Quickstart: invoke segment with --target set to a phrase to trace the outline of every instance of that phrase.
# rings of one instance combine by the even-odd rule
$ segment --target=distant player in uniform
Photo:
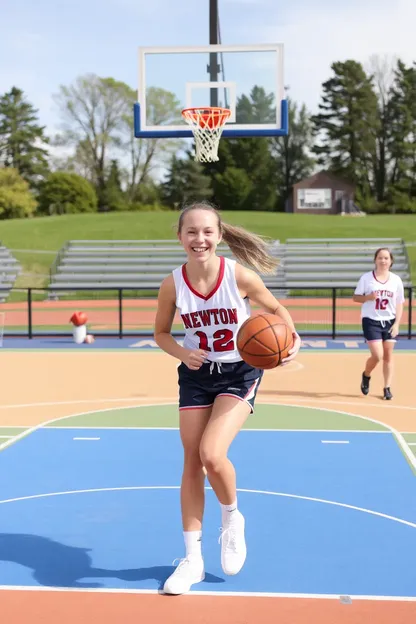
[[[257,273],[272,273],[277,265],[276,258],[269,255],[262,239],[239,227],[223,223],[218,211],[208,203],[203,202],[188,206],[181,213],[178,226],[178,237],[187,254],[187,262],[173,271],[162,283],[159,293],[154,336],[159,347],[181,362],[178,369],[180,424],[180,435],[184,451],[184,463],[181,487],[181,503],[185,556],[165,583],[164,593],[179,594],[187,592],[193,584],[205,578],[204,564],[201,547],[205,473],[220,503],[222,519],[221,560],[223,571],[228,575],[238,574],[246,559],[245,520],[237,506],[236,475],[234,467],[227,456],[229,446],[252,411],[263,371],[248,365],[241,358],[236,347],[236,336],[241,325],[250,315],[250,300],[270,313],[276,313],[288,324],[294,334],[294,345],[284,363],[292,360],[298,352],[301,342],[290,315],[266,287]],[[181,347],[170,333],[176,309],[180,312],[185,331],[184,343]],[[255,269],[247,269],[234,260],[218,256],[215,249],[222,239],[226,242],[236,258]]]
[[[384,386],[383,395],[385,400],[392,400],[391,385],[393,369],[392,362],[392,355],[398,333],[403,310],[403,304],[405,300],[403,283],[399,276],[390,271],[394,260],[393,255],[388,248],[380,248],[374,254],[375,269],[362,275],[355,290],[353,300],[362,304],[361,315],[363,332],[371,354],[366,363],[364,372],[362,374],[361,391],[365,396],[369,393],[371,374],[379,362],[383,360],[383,368]]]

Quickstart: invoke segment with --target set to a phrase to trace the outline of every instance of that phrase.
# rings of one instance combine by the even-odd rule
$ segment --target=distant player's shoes
[[[195,557],[191,555],[180,560],[178,565],[173,573],[165,582],[163,589],[164,593],[177,595],[189,592],[192,585],[199,582],[203,581],[205,577],[204,562],[202,557]]]
[[[384,390],[384,397],[383,395],[384,400],[390,400],[394,397],[393,396],[389,387],[385,387]]]
[[[219,539],[221,546],[221,563],[224,573],[228,575],[236,575],[242,568],[246,559],[247,551],[244,532],[245,528],[245,521],[243,515],[237,510],[231,514],[230,519],[222,524],[224,524],[221,530],[221,535]]]
[[[362,373],[361,390],[361,391],[364,395],[368,395],[370,386],[370,377],[366,376],[365,373]]]

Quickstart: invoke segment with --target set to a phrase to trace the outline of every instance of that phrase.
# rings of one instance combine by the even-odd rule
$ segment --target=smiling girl
[[[240,356],[236,346],[236,339],[239,328],[250,315],[250,302],[257,304],[267,312],[278,314],[291,328],[295,343],[285,362],[291,361],[297,354],[301,342],[289,313],[265,286],[258,273],[274,273],[278,260],[269,254],[263,239],[241,228],[222,222],[219,212],[210,204],[203,202],[188,206],[181,213],[178,226],[178,237],[187,254],[187,263],[177,268],[163,281],[159,293],[154,336],[159,347],[182,363],[178,367],[180,434],[184,455],[181,489],[181,503],[185,556],[165,583],[164,592],[172,594],[186,593],[193,584],[201,581],[206,577],[201,549],[205,472],[220,504],[222,519],[221,548],[221,562],[224,573],[231,575],[240,572],[246,558],[245,519],[237,505],[236,475],[234,467],[227,455],[230,445],[253,409],[263,371],[246,364]],[[170,334],[176,310],[180,312],[185,331],[183,347]],[[234,260],[218,256],[215,249],[222,240],[227,243],[236,258],[252,268],[247,268]]]

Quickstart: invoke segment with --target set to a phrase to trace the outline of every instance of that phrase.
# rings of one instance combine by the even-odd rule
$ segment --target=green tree
[[[5,168],[0,168],[0,219],[29,217],[33,215],[37,207],[37,203],[30,190],[28,182],[20,175],[17,169],[10,167]]]
[[[171,158],[183,145],[183,141],[175,138],[163,139],[139,139],[134,136],[133,106],[137,99],[136,91],[129,88],[128,93],[129,102],[128,113],[123,117],[124,129],[124,135],[122,148],[125,154],[129,156],[129,173],[127,189],[127,195],[130,202],[142,194],[139,188],[148,181],[155,168],[164,167]],[[181,105],[175,94],[160,88],[148,87],[146,95],[147,121],[149,125],[158,126],[178,124],[181,119]]]
[[[286,200],[289,196],[293,185],[312,174],[315,162],[312,156],[313,141],[312,122],[304,104],[299,109],[297,104],[289,99],[288,103],[289,109],[289,134],[285,136],[271,139],[272,153],[275,160],[277,172],[277,179],[279,198],[279,209],[284,210]]]
[[[375,150],[375,139],[379,123],[377,112],[377,98],[373,87],[372,78],[367,77],[361,64],[352,60],[332,63],[333,76],[322,85],[323,93],[318,115],[313,116],[314,132],[318,142],[315,143],[314,150],[318,157],[318,163],[338,174],[357,183],[362,192],[369,194],[371,185],[371,172],[372,160]]]
[[[61,172],[55,172],[50,174],[45,182],[41,185],[39,196],[40,212],[47,214],[66,214],[92,212],[97,211],[97,196],[93,185],[88,181],[75,173]]]
[[[120,211],[127,210],[128,206],[125,195],[122,188],[121,175],[117,159],[113,159],[111,162],[110,171],[105,183],[105,187],[103,191],[102,200],[106,210],[110,210],[111,211],[116,210]]]
[[[186,159],[180,159],[176,156],[172,157],[166,179],[161,186],[161,196],[163,203],[176,209],[180,209],[183,204],[204,199],[210,199],[212,195],[212,190],[210,184],[210,180],[204,173],[202,165],[194,160],[188,151]]]
[[[37,112],[33,106],[25,100],[23,92],[14,86],[10,91],[0,98],[0,164],[17,169],[22,177],[32,185],[36,185],[48,171],[47,151],[44,146],[50,141],[45,135],[45,128],[39,125]]]
[[[389,119],[390,123],[389,142],[389,149],[391,156],[391,168],[392,172],[390,184],[390,189],[403,194],[408,198],[416,198],[416,75],[416,63],[409,67],[399,60],[394,74],[395,80],[391,90],[391,98],[389,104]]]
[[[231,210],[239,209],[246,210],[274,210],[277,202],[277,174],[275,164],[271,152],[271,144],[269,139],[265,137],[253,137],[249,138],[221,138],[218,151],[219,161],[214,163],[208,163],[205,167],[205,171],[212,181],[213,195],[215,203],[224,209]],[[244,95],[239,98],[236,105],[236,119],[238,123],[267,123],[275,119],[274,98],[273,94],[266,94],[262,87],[254,87],[249,96]],[[244,175],[237,174],[236,170],[242,170]],[[232,168],[231,174],[226,173],[229,168]],[[238,188],[239,180],[243,188]],[[229,184],[229,189],[225,188]]]
[[[236,109],[236,123],[240,124],[257,123],[273,123],[276,119],[276,112],[275,97],[273,93],[266,94],[264,87],[254,86],[249,95],[242,95],[239,99]]]
[[[125,83],[109,78],[101,78],[91,73],[77,78],[74,84],[67,87],[62,85],[56,98],[62,115],[62,134],[56,139],[59,145],[72,145],[81,152],[83,165],[88,164],[90,171],[89,179],[95,186],[97,190],[99,209],[104,210],[106,205],[105,192],[107,173],[110,157],[110,150],[122,146],[123,121],[130,105],[129,94],[129,88]]]

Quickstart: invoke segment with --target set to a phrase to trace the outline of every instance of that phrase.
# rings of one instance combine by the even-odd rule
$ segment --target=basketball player
[[[390,271],[394,260],[392,252],[386,248],[380,248],[374,254],[375,269],[362,275],[355,290],[353,300],[362,304],[361,313],[363,332],[371,354],[366,363],[361,382],[361,391],[365,396],[369,393],[371,374],[379,362],[383,360],[383,372],[384,382],[383,399],[392,400],[391,385],[393,369],[392,362],[392,355],[398,333],[403,310],[403,304],[405,300],[403,283],[400,277]]]
[[[159,347],[181,362],[178,369],[180,424],[180,435],[184,451],[184,462],[181,486],[181,505],[185,555],[164,585],[164,593],[181,594],[188,592],[193,584],[202,581],[205,575],[201,545],[205,473],[219,501],[222,515],[221,560],[224,573],[231,575],[240,572],[246,557],[245,520],[237,505],[235,468],[227,457],[229,446],[252,411],[263,371],[246,364],[241,358],[236,347],[236,336],[241,325],[250,315],[250,300],[271,313],[276,313],[287,323],[293,333],[294,344],[285,362],[291,361],[299,351],[301,342],[289,313],[273,296],[257,273],[273,273],[277,265],[277,259],[269,255],[262,239],[242,228],[223,223],[218,211],[208,203],[202,202],[188,206],[181,213],[178,226],[178,237],[187,254],[187,262],[163,280],[159,293],[154,337]],[[185,331],[184,343],[181,347],[170,333],[176,309],[180,312]],[[226,242],[237,259],[252,267],[247,269],[234,260],[218,256],[215,249],[222,239]]]

